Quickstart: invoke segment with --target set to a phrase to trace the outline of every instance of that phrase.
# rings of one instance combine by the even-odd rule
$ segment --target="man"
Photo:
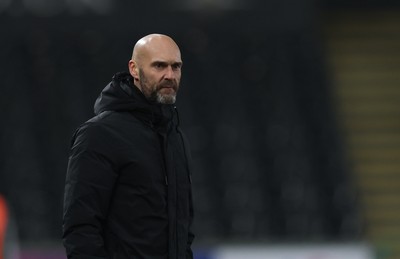
[[[192,197],[191,193],[190,156],[186,140],[179,127],[179,117],[174,105],[180,81],[182,63],[180,50],[175,42],[168,36],[159,34],[151,34],[140,39],[134,47],[132,58],[128,63],[129,73],[117,73],[98,98],[94,107],[96,116],[79,127],[73,138],[66,179],[63,222],[63,241],[69,258],[78,259],[98,259],[102,258],[117,259],[160,259],[193,258],[191,246],[194,236],[191,231],[191,225],[193,218]]]

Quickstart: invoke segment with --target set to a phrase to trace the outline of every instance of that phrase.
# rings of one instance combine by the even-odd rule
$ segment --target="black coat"
[[[190,158],[187,143],[179,127],[179,118],[174,106],[150,103],[132,83],[133,78],[128,73],[118,73],[102,92],[95,104],[96,116],[79,127],[73,137],[65,187],[63,223],[63,241],[69,258],[78,259],[93,259],[97,258],[118,259],[175,259],[192,258],[191,244],[194,237],[190,229],[193,217],[192,197],[191,193]]]

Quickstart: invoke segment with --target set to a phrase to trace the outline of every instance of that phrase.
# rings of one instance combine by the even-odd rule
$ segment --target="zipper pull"
[[[168,178],[166,174],[165,176],[165,183],[167,187],[168,185]]]

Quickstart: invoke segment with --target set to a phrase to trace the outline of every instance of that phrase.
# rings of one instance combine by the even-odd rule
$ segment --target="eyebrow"
[[[158,65],[156,64],[165,65],[173,65],[171,66],[177,65],[182,66],[183,62],[182,61],[178,62],[170,62],[158,60],[154,61],[150,64],[153,65]]]

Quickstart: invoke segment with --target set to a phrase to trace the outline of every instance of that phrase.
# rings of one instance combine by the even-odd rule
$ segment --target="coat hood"
[[[94,113],[97,115],[105,111],[111,111],[130,112],[141,119],[153,124],[163,124],[169,121],[173,118],[174,109],[174,105],[155,103],[148,101],[141,91],[133,84],[133,78],[128,72],[119,72],[114,75],[111,82],[104,88],[94,104]]]

